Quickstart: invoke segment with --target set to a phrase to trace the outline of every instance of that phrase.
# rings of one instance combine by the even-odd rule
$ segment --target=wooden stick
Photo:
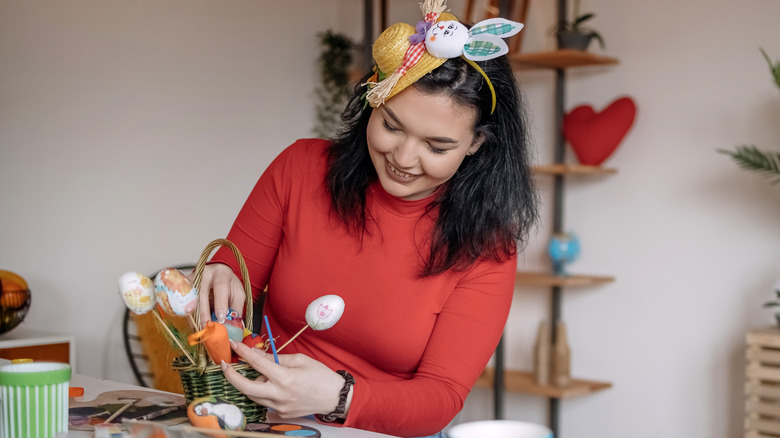
[[[151,312],[156,317],[158,321],[163,327],[165,329],[169,336],[174,342],[186,357],[188,358],[192,365],[195,365],[196,363],[189,353],[181,344],[165,323],[160,315],[153,309]]]
[[[133,405],[139,400],[135,399],[129,402],[119,409],[107,419],[103,422],[103,424],[107,424],[112,423],[113,420],[117,418],[120,414]]]
[[[310,326],[306,325],[289,340],[279,348],[277,350],[277,354],[281,352],[282,348],[283,349],[301,334]]]
[[[278,438],[282,435],[270,433],[249,431],[236,431],[198,427],[185,425],[181,425],[177,427],[182,431],[197,432],[209,435],[228,435],[238,437],[251,437],[274,438]]]

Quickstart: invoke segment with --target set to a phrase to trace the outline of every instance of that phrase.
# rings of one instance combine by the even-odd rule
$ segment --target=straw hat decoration
[[[495,93],[488,77],[474,61],[491,59],[508,53],[508,47],[502,38],[507,38],[522,30],[523,24],[500,18],[489,19],[478,23],[470,29],[458,21],[456,17],[446,12],[445,0],[426,0],[421,3],[421,8],[424,18],[415,28],[405,23],[396,23],[387,28],[374,43],[373,52],[375,63],[375,73],[366,84],[369,88],[366,97],[371,107],[377,107],[425,75],[443,64],[447,59],[461,56],[481,73],[487,82],[493,95],[493,107],[495,107]]]

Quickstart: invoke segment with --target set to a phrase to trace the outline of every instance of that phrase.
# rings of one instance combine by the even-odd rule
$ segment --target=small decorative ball
[[[552,261],[555,275],[562,276],[568,275],[565,270],[565,265],[574,261],[578,256],[580,252],[580,246],[579,239],[572,233],[556,233],[551,236],[548,246],[548,253]]]

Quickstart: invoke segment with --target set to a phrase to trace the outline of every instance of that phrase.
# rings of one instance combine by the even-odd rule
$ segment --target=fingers
[[[344,379],[322,363],[301,354],[279,355],[279,364],[275,363],[272,355],[260,350],[254,349],[244,344],[230,341],[231,347],[244,361],[261,374],[260,378],[251,380],[243,376],[231,366],[223,363],[222,368],[226,378],[233,386],[255,402],[273,409],[283,418],[295,417],[317,413],[326,413],[331,411],[338,400],[338,394],[344,383]]]
[[[206,266],[202,274],[198,294],[198,310],[200,317],[200,325],[205,326],[206,321],[209,321],[211,312],[210,305],[210,300],[212,285],[213,270]]]
[[[215,275],[213,279],[213,292],[214,312],[218,323],[224,323],[228,310],[229,297],[231,288],[231,277],[224,275]]]
[[[222,361],[220,365],[227,381],[242,393],[257,403],[269,407],[273,408],[273,401],[266,394],[269,390],[273,390],[273,386],[263,374],[256,380],[252,380],[247,378],[242,375],[231,366]]]
[[[263,351],[249,347],[241,343],[237,343],[231,340],[230,343],[231,347],[242,359],[245,362],[261,374],[258,379],[252,380],[245,377],[233,368],[224,362],[220,364],[227,380],[237,389],[256,402],[268,407],[273,408],[278,397],[278,389],[269,375],[279,371],[279,365],[275,364],[272,358]]]
[[[280,377],[280,368],[274,361],[273,357],[264,351],[254,348],[252,348],[242,343],[239,343],[229,340],[231,347],[241,359],[270,380],[274,380]]]
[[[202,275],[198,296],[198,310],[201,317],[201,325],[210,320],[213,311],[218,322],[224,323],[230,306],[242,316],[246,299],[242,284],[229,266],[221,264],[205,265]]]
[[[242,282],[235,276],[231,276],[230,299],[230,308],[235,309],[239,316],[243,316],[244,312],[243,312],[246,300],[246,294],[243,288]]]

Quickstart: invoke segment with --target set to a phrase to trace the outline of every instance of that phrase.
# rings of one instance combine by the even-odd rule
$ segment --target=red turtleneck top
[[[466,271],[454,271],[423,278],[419,274],[423,258],[428,254],[427,238],[434,221],[424,210],[432,198],[408,201],[388,195],[377,182],[366,195],[371,219],[363,236],[348,234],[343,224],[330,213],[330,196],[325,184],[328,142],[321,140],[299,140],[280,154],[264,172],[242,208],[227,238],[236,244],[246,260],[255,298],[267,283],[268,289],[265,311],[278,345],[283,344],[306,324],[304,314],[310,301],[327,294],[338,294],[346,302],[344,314],[333,328],[322,331],[307,330],[285,349],[285,353],[304,353],[335,370],[346,369],[357,379],[346,426],[403,436],[423,436],[441,431],[462,408],[464,400],[493,353],[505,325],[512,299],[516,266],[516,256],[501,263],[479,260]],[[241,277],[232,253],[222,247],[211,260],[227,264]]]

